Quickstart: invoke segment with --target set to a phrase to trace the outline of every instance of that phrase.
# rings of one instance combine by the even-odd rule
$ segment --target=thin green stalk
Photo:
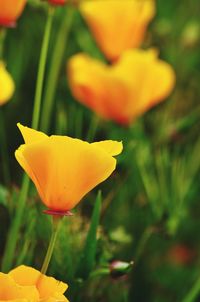
[[[4,44],[5,39],[6,35],[6,29],[5,28],[1,28],[0,26],[0,59],[2,59],[3,58]]]
[[[54,50],[53,53],[50,65],[49,73],[48,74],[46,88],[44,94],[44,99],[42,111],[41,126],[41,130],[45,132],[48,132],[52,114],[53,109],[56,90],[59,74],[61,67],[66,47],[67,42],[69,35],[72,22],[74,13],[74,11],[73,7],[68,6],[67,9],[66,14],[67,15],[63,16],[62,22],[58,31],[57,38],[55,42]]]
[[[14,219],[9,232],[8,237],[6,244],[4,255],[2,262],[2,271],[6,272],[10,270],[12,266],[13,261],[18,238],[24,212],[26,201],[28,194],[30,183],[30,181],[27,175],[24,175],[21,189]],[[41,104],[42,91],[44,79],[44,73],[46,64],[48,47],[53,16],[53,7],[49,7],[48,13],[42,45],[40,56],[38,71],[36,86],[32,123],[32,128],[37,129],[38,127],[40,114]]]
[[[37,78],[36,85],[36,89],[34,101],[33,115],[32,124],[32,128],[37,129],[38,129],[41,107],[42,93],[44,81],[44,76],[47,58],[47,55],[50,37],[51,30],[53,18],[54,8],[50,6],[49,6],[48,10],[48,14],[43,41],[41,51],[39,64]]]
[[[51,237],[47,251],[44,261],[42,266],[41,271],[42,274],[46,274],[48,268],[53,252],[54,248],[58,233],[59,227],[61,220],[61,219],[62,218],[54,216],[56,217],[53,217],[53,229]]]
[[[199,277],[194,284],[192,288],[191,288],[189,292],[186,296],[182,301],[183,302],[193,302],[197,301],[198,297],[199,299],[200,293],[200,277]]]
[[[17,209],[16,214],[15,216],[9,232],[6,244],[4,255],[2,262],[2,270],[3,272],[7,272],[11,269],[15,251],[16,246],[20,228],[24,211],[26,199],[27,199],[28,191],[30,182],[29,178],[25,175],[24,175],[22,184],[22,188],[19,197]]]
[[[89,127],[86,139],[87,141],[92,142],[94,140],[95,136],[99,123],[100,120],[98,116],[94,115],[93,115],[90,125],[90,127]]]
[[[1,155],[2,168],[4,183],[7,185],[11,184],[10,183],[10,173],[8,156],[8,152],[6,135],[5,122],[4,113],[2,108],[0,108],[0,129],[1,147],[0,149]]]
[[[144,232],[142,235],[142,236],[138,244],[135,255],[134,259],[136,263],[137,263],[143,252],[147,243],[150,238],[152,234],[154,229],[152,228],[154,227],[148,227]]]

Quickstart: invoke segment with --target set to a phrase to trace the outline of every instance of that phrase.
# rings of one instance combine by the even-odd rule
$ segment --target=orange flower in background
[[[55,5],[65,5],[67,1],[68,0],[48,0],[49,3]]]
[[[15,25],[16,21],[18,18],[22,13],[24,8],[27,1],[25,0],[0,0],[0,26],[2,26],[11,27]]]
[[[63,295],[68,287],[66,284],[55,279],[41,274],[40,272],[33,268],[26,266],[22,265],[7,273],[9,274],[0,273],[0,302],[10,301],[11,302],[37,302],[41,301],[48,302],[67,301],[69,302],[67,298]]]
[[[15,88],[14,82],[12,78],[8,72],[7,71],[3,62],[1,60],[0,63],[0,105],[2,105],[7,102],[9,101],[12,96],[14,92],[14,88]]]
[[[25,141],[25,144],[20,146],[15,153],[16,159],[32,180],[36,187],[42,201],[53,214],[58,212],[62,215],[75,206],[89,191],[109,177],[111,173],[115,170],[116,164],[116,159],[112,157],[122,152],[122,143],[114,141],[105,141],[90,143],[77,139],[66,136],[48,136],[43,133],[18,124],[20,130]]]
[[[138,47],[143,41],[147,27],[149,23],[155,15],[155,5],[154,0],[98,0],[94,1],[82,1],[80,5],[80,10],[94,37],[97,43],[105,55],[110,60],[116,60],[126,49]]]
[[[73,94],[76,99],[96,112],[100,116],[106,119],[115,121],[118,123],[126,125],[129,124],[136,118],[166,98],[171,92],[174,86],[175,80],[175,75],[171,66],[165,62],[157,58],[157,52],[153,49],[145,51],[145,50],[134,49],[125,52],[117,63],[111,66],[105,64],[84,54],[78,54],[74,56],[69,60],[68,71],[69,83]]]

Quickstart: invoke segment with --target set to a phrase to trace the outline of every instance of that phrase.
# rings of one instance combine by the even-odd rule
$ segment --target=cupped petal
[[[91,145],[101,148],[112,156],[114,156],[118,155],[122,152],[123,148],[123,146],[122,142],[115,141],[109,140],[104,140],[106,141],[95,142],[91,144]]]
[[[15,87],[14,81],[13,80],[11,76],[6,69],[4,63],[0,61],[0,105],[2,105],[10,100],[13,95]]]
[[[15,281],[9,274],[6,274],[0,273],[0,300],[9,300],[26,299],[29,301],[34,302],[38,302],[39,300],[39,296],[38,291],[34,285],[28,286],[22,286],[16,282]]]
[[[20,164],[26,171],[34,182],[42,200],[49,209],[60,211],[64,211],[72,209],[82,198],[86,194],[97,185],[109,177],[116,167],[116,160],[107,152],[101,148],[95,146],[83,141],[64,136],[52,136],[47,139],[35,143],[21,146],[16,152],[16,157]]]
[[[15,281],[17,283],[22,286],[34,286],[37,288],[39,295],[40,300],[44,300],[52,298],[58,296],[58,295],[63,296],[63,293],[67,290],[68,286],[68,285],[55,279],[56,278],[46,276],[40,273],[40,272],[33,268],[22,265],[21,265],[10,272],[9,274]],[[67,301],[65,300],[60,300],[63,301]]]

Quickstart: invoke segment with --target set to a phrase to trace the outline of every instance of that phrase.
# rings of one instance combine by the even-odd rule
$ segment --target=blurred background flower
[[[1,60],[0,62],[0,105],[2,105],[9,101],[13,95],[15,87],[14,81],[13,80],[11,76],[6,69],[5,65]]]
[[[81,54],[76,55],[69,60],[68,75],[70,85],[73,94],[75,98],[104,118],[113,120],[120,124],[128,125],[138,117],[157,104],[165,99],[171,92],[175,83],[175,75],[172,67],[168,64],[158,59],[156,50],[139,50],[135,49],[123,53],[118,62],[113,65],[106,65],[101,62],[91,58],[87,55]]]
[[[5,0],[0,0],[0,26],[11,27],[15,26],[17,20],[22,13],[27,1],[25,0],[9,0],[3,1]]]
[[[109,60],[116,60],[127,49],[140,46],[143,41],[146,32],[147,26],[154,16],[155,14],[155,5],[154,0],[128,0],[124,1],[118,0],[101,0],[89,1],[81,1],[80,10],[94,37],[101,50]]]

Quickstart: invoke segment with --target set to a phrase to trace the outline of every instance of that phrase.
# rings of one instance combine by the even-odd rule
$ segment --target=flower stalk
[[[4,255],[2,262],[2,271],[6,272],[10,270],[12,266],[20,228],[27,198],[30,184],[30,181],[27,175],[24,175],[23,178],[22,185],[15,216],[9,232]],[[43,39],[42,46],[40,55],[38,71],[36,85],[36,89],[35,93],[33,113],[32,120],[32,128],[37,129],[39,125],[39,121],[41,108],[42,90],[43,90],[44,76],[47,58],[47,55],[49,43],[52,24],[53,18],[54,8],[49,6],[46,24]]]

